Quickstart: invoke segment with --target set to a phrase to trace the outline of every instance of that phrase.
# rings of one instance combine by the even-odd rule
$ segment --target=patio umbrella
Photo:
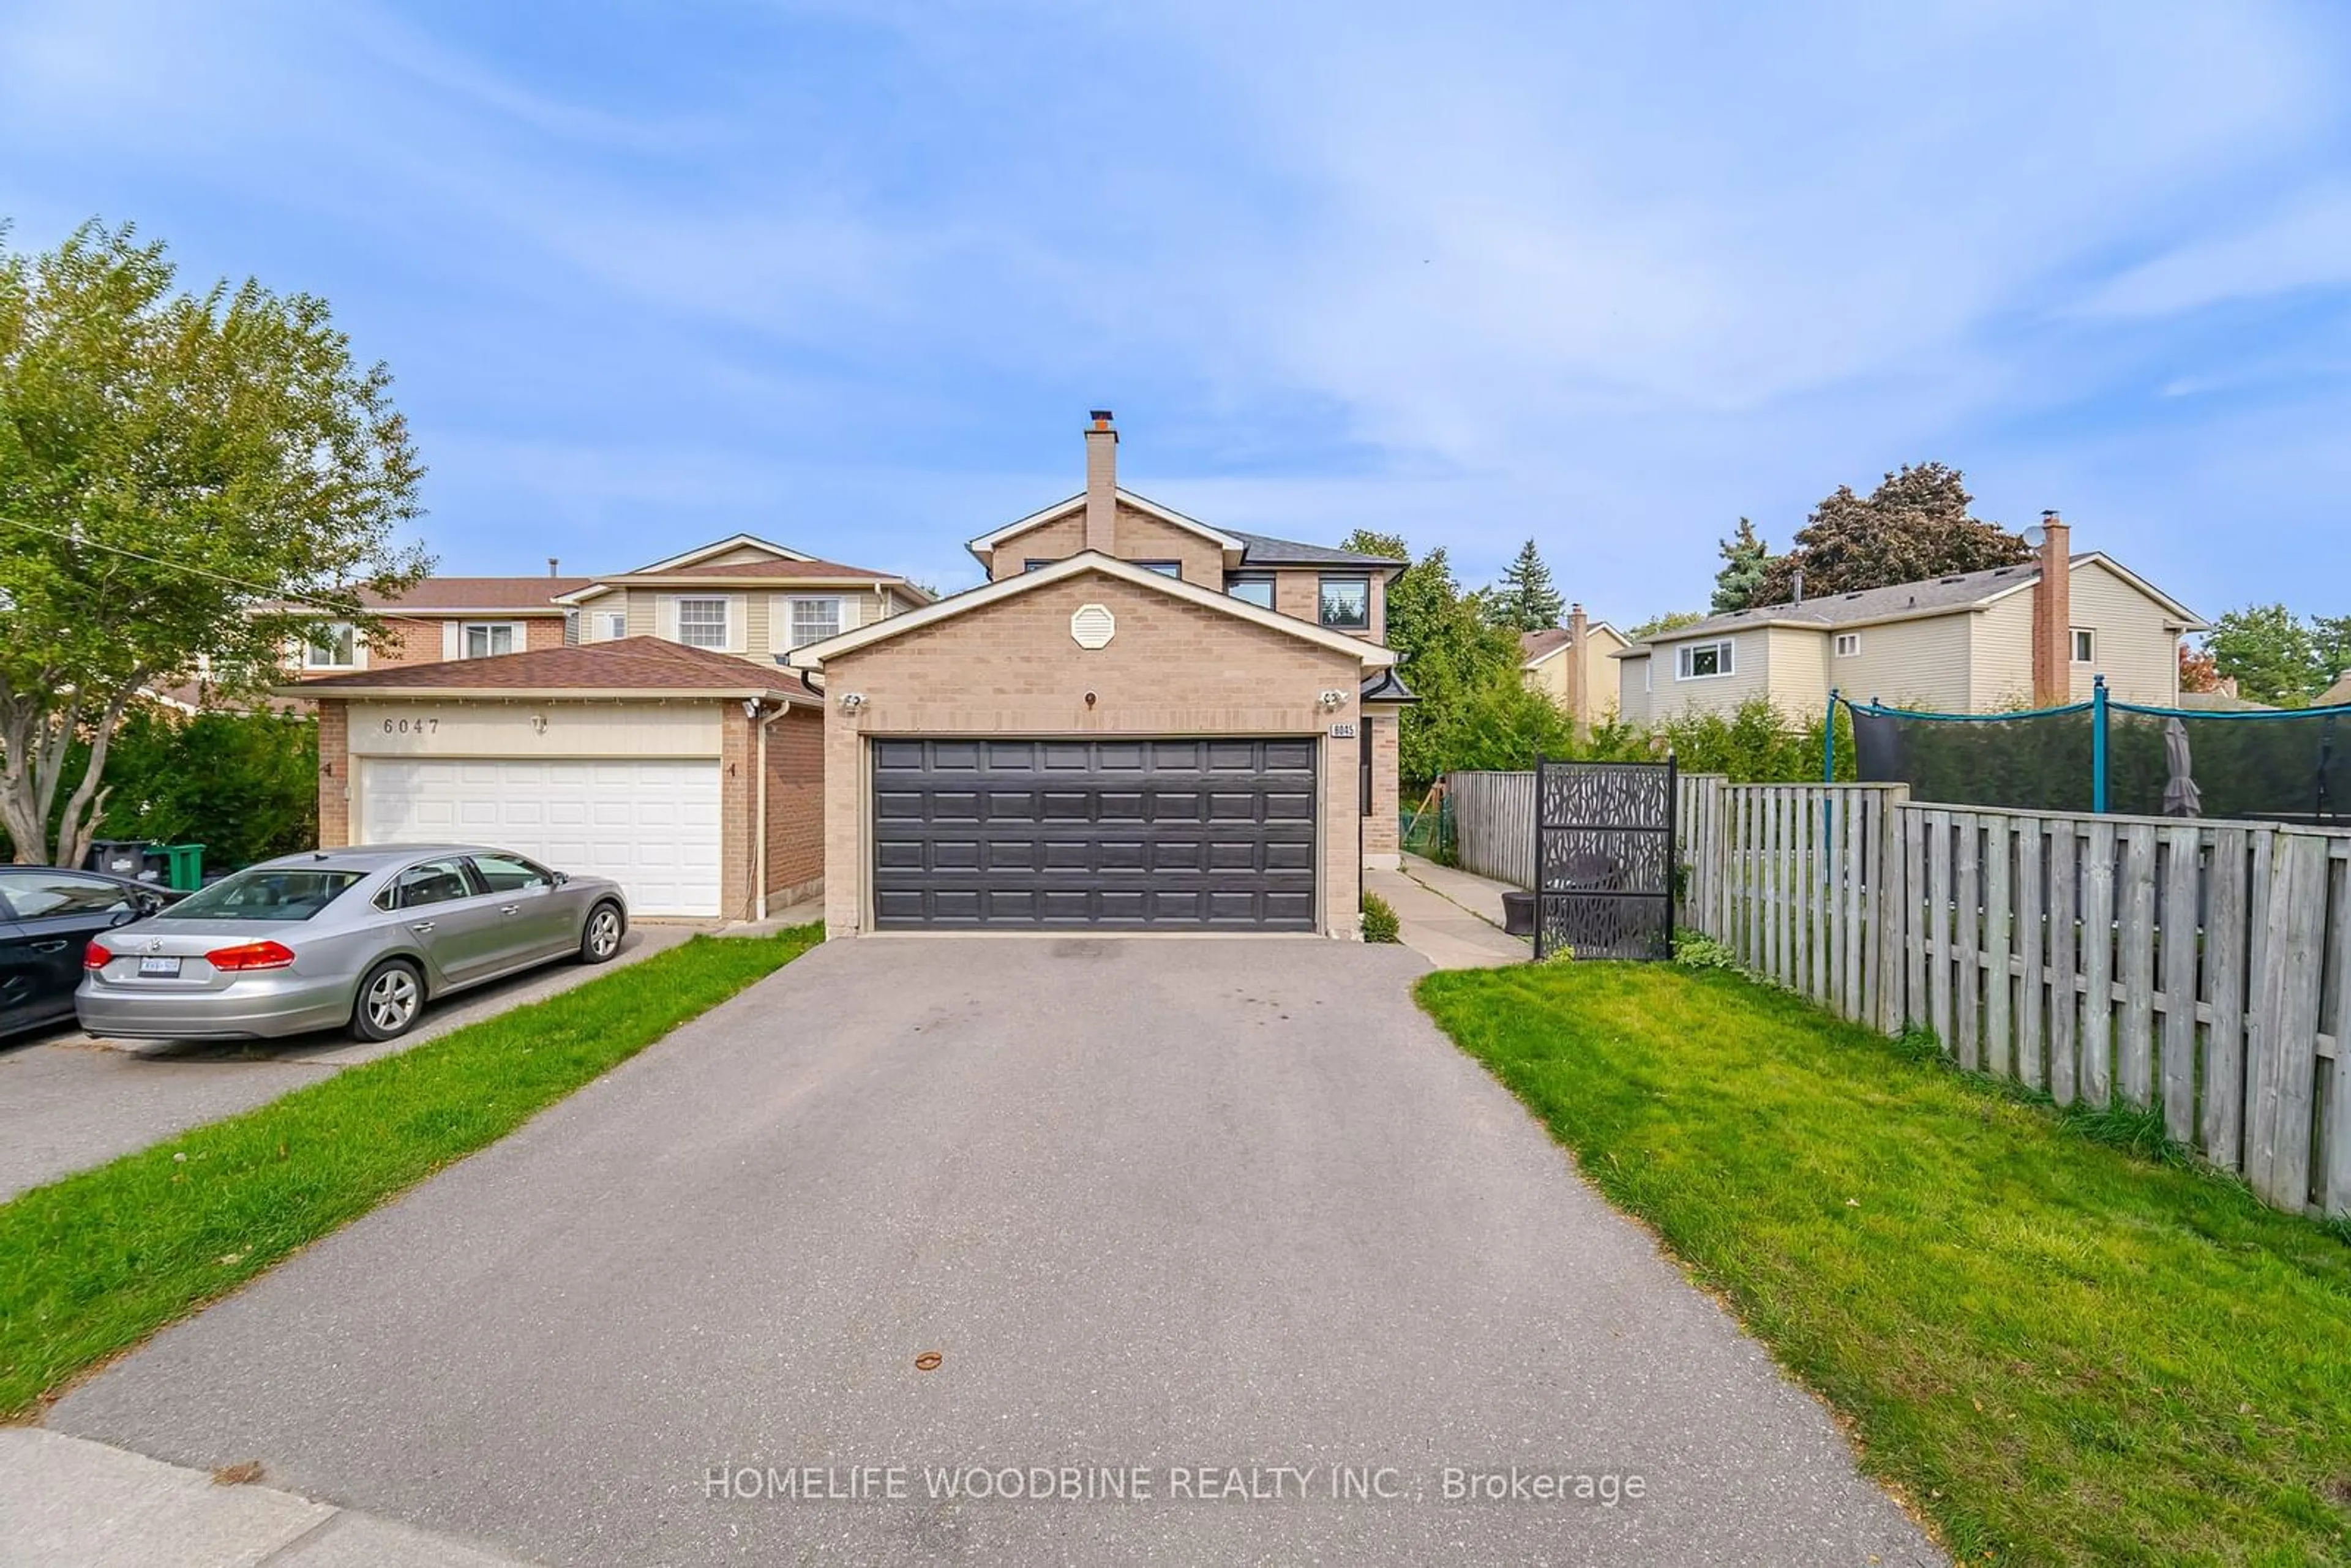
[[[2200,816],[2200,789],[2192,778],[2189,741],[2182,720],[2176,716],[2167,719],[2163,731],[2168,773],[2162,799],[2162,812],[2167,816],[2191,818]]]

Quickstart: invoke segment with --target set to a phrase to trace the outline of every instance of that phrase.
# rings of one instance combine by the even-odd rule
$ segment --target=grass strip
[[[265,1104],[20,1195],[0,1207],[0,1419],[22,1419],[78,1375],[232,1291],[299,1249],[498,1138],[675,1029],[799,956],[822,938],[819,925],[761,938],[699,937],[548,998],[465,1027],[410,1050],[347,1069]]]
[[[1963,1563],[2289,1564],[2351,1560],[2351,1247],[2334,1230],[2268,1208],[2238,1183],[2097,1141],[2049,1109],[1970,1083],[1928,1052],[1833,1019],[1802,1001],[1731,975],[1655,966],[1587,964],[1432,974],[1417,993],[1433,1018],[1542,1119],[1613,1203],[1647,1221],[1698,1281],[1721,1293],[1782,1364],[1846,1416],[1868,1470],[1900,1486]]]

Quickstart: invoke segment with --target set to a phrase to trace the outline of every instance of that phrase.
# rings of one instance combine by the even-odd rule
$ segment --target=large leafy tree
[[[1540,631],[1560,625],[1564,602],[1532,538],[1529,538],[1498,583],[1483,598],[1484,611],[1496,626],[1514,632]]]
[[[1541,694],[1529,689],[1520,675],[1518,632],[1480,614],[1479,595],[1463,594],[1440,546],[1401,572],[1387,589],[1387,643],[1398,654],[1399,674],[1421,701],[1405,708],[1400,727],[1399,773],[1406,787],[1418,788],[1454,768],[1524,767],[1539,750],[1565,750],[1569,727],[1564,715]],[[1359,529],[1343,543],[1347,549],[1400,559],[1413,559],[1404,538]]]
[[[1729,613],[1751,607],[1763,583],[1771,559],[1769,549],[1749,518],[1741,516],[1733,537],[1719,541],[1719,551],[1724,562],[1716,578],[1709,607],[1712,613]]]
[[[2240,695],[2252,700],[2282,706],[2299,706],[2322,691],[2333,677],[2324,670],[2325,657],[2314,632],[2283,603],[2250,606],[2220,615],[2204,641],[2218,674],[2237,679]]]
[[[1751,601],[1755,605],[1784,604],[1794,597],[1795,573],[1802,570],[1806,595],[1853,591],[2027,561],[2032,553],[2019,535],[1973,517],[1960,471],[1931,461],[1891,473],[1866,498],[1842,486],[1815,507],[1786,554],[1771,558]]]
[[[423,574],[429,560],[395,536],[415,515],[420,467],[382,365],[357,366],[323,299],[218,283],[199,295],[178,292],[163,246],[91,223],[40,256],[0,251],[0,821],[20,861],[79,861],[106,804],[105,776],[113,737],[142,689],[202,674],[217,689],[252,689],[273,678],[287,645],[321,613],[376,631],[360,592],[399,592]]]

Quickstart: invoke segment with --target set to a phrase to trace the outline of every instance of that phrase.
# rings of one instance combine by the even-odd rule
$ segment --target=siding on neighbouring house
[[[2033,688],[2032,646],[2035,588],[1998,600],[1967,619],[1970,641],[1968,704],[1961,711],[1986,712],[2031,706]]]
[[[1649,699],[1649,715],[1659,720],[1679,717],[1688,713],[1714,712],[1728,715],[1750,698],[1771,695],[1771,645],[1766,627],[1732,632],[1714,633],[1684,641],[1692,643],[1728,641],[1735,644],[1731,675],[1685,680],[1678,677],[1681,642],[1660,643],[1653,653],[1654,672]]]
[[[1974,613],[1962,612],[1845,629],[1819,634],[1825,655],[1828,685],[1854,701],[1877,700],[1888,705],[1948,712],[1968,712],[1972,706],[1971,672]],[[1834,655],[1835,635],[1858,635],[1860,651],[1845,658]]]
[[[2171,613],[2100,562],[2088,562],[2073,570],[2070,592],[2073,626],[2092,628],[2096,635],[2095,664],[2072,665],[2072,686],[2076,701],[2089,697],[2095,674],[2105,674],[2110,696],[2126,701],[2158,706],[2177,705],[2179,634],[2167,627]]]
[[[1644,654],[1609,662],[1617,669],[1617,706],[1619,722],[1627,724],[1646,724],[1653,709],[1652,694],[1646,684],[1659,662],[1653,654]]]

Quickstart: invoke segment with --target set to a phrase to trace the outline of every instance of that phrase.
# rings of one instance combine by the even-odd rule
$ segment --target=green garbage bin
[[[202,857],[204,845],[200,842],[155,846],[150,852],[163,861],[163,882],[166,886],[178,891],[193,892],[202,886]]]

